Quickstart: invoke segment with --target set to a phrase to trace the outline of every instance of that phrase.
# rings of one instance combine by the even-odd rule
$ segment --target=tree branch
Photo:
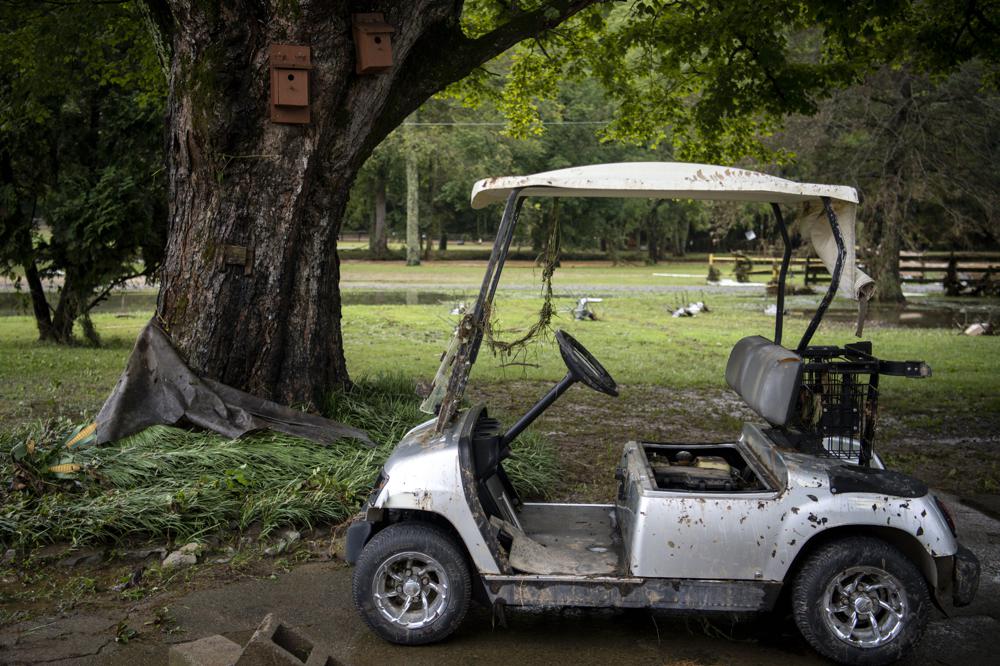
[[[174,26],[173,15],[165,0],[146,0],[138,4],[139,8],[151,36],[158,59],[165,76],[169,78],[172,56],[172,41]]]
[[[379,140],[428,98],[451,84],[464,78],[478,67],[520,42],[556,27],[586,8],[609,0],[556,0],[530,11],[520,10],[515,3],[510,20],[481,36],[470,39],[462,32],[459,22],[460,11],[455,12],[450,21],[430,26],[420,37],[403,63],[394,85],[393,98],[377,123],[379,130],[371,136]]]
[[[147,272],[143,271],[137,273],[121,276],[106,285],[104,289],[83,309],[82,314],[88,313],[97,305],[108,297],[113,289],[121,285],[125,284],[130,280],[135,278],[147,276]]]
[[[475,58],[479,64],[494,57],[528,37],[536,36],[547,30],[554,28],[588,7],[609,0],[561,0],[527,12],[521,11],[505,23],[492,31],[476,39],[468,39],[455,27],[461,40],[460,45],[461,52],[456,55],[452,62],[461,63]]]

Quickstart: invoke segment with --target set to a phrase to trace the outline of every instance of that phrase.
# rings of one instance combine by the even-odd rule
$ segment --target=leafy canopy
[[[165,83],[145,27],[133,3],[11,3],[0,4],[0,161],[0,271],[13,275],[34,268],[43,277],[60,276],[62,283],[56,315],[68,317],[69,331],[76,316],[84,314],[107,286],[134,274],[150,274],[159,261],[165,231],[166,209],[162,170],[162,135]]]
[[[731,162],[747,158],[770,160],[783,155],[767,147],[765,138],[778,129],[784,116],[815,113],[818,102],[839,87],[859,82],[881,64],[909,63],[932,74],[948,75],[964,62],[977,57],[986,60],[986,82],[1000,82],[1000,11],[996,4],[969,0],[862,0],[845,4],[837,0],[758,0],[752,3],[697,0],[635,0],[625,3],[597,3],[559,26],[524,42],[444,92],[470,106],[489,100],[507,116],[509,134],[523,137],[543,131],[542,107],[556,99],[559,87],[592,76],[599,80],[614,104],[613,114],[602,135],[605,139],[652,146],[667,141],[680,159]],[[485,0],[466,3],[461,24],[470,37],[483,34],[508,18],[512,3]],[[515,5],[535,7],[546,3],[526,2]]]

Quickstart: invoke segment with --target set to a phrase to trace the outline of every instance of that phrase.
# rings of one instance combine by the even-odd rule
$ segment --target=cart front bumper
[[[967,548],[960,545],[954,557],[953,582],[953,604],[957,607],[969,605],[978,591],[981,567],[977,557]]]
[[[359,557],[362,550],[372,534],[374,526],[373,523],[367,520],[357,520],[350,525],[346,533],[345,559],[348,564],[354,565]]]

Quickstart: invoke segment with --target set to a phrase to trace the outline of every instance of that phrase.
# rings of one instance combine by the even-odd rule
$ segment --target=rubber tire
[[[808,556],[793,583],[792,594],[792,610],[796,625],[807,642],[820,654],[839,663],[877,666],[894,662],[900,659],[916,646],[926,629],[931,602],[927,582],[912,561],[891,544],[876,538],[854,537],[835,541],[822,546]],[[842,641],[827,627],[823,619],[820,600],[831,578],[851,566],[868,566],[880,568],[896,577],[903,586],[907,598],[909,611],[902,631],[892,642],[877,648],[863,648],[852,646]]]
[[[392,524],[376,534],[364,548],[356,564],[352,582],[352,590],[355,606],[366,623],[377,635],[389,642],[404,645],[419,645],[440,641],[452,634],[461,625],[469,606],[472,586],[468,564],[460,548],[446,531],[430,523],[414,521]],[[428,626],[413,630],[405,629],[386,620],[375,606],[371,596],[372,581],[380,565],[391,556],[404,551],[416,551],[433,557],[443,566],[449,582],[450,592],[445,611]]]

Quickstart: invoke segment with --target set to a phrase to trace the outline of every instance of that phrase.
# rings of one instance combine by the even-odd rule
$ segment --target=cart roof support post
[[[521,189],[517,188],[512,190],[508,196],[497,234],[496,241],[487,267],[482,286],[473,311],[476,327],[474,342],[471,348],[470,361],[475,362],[501,275],[509,250],[524,199],[520,195]]]
[[[771,203],[772,208],[784,245],[784,249],[777,287],[777,308],[775,325],[774,344],[781,345],[783,330],[784,301],[787,273],[790,261],[792,249],[788,231],[778,203]]]
[[[447,380],[447,387],[436,407],[438,415],[435,432],[441,433],[456,413],[463,398],[471,368],[477,357],[488,321],[493,300],[507,256],[523,201],[520,188],[510,190],[478,298],[472,312],[464,316],[459,325],[457,350],[452,360]]]

